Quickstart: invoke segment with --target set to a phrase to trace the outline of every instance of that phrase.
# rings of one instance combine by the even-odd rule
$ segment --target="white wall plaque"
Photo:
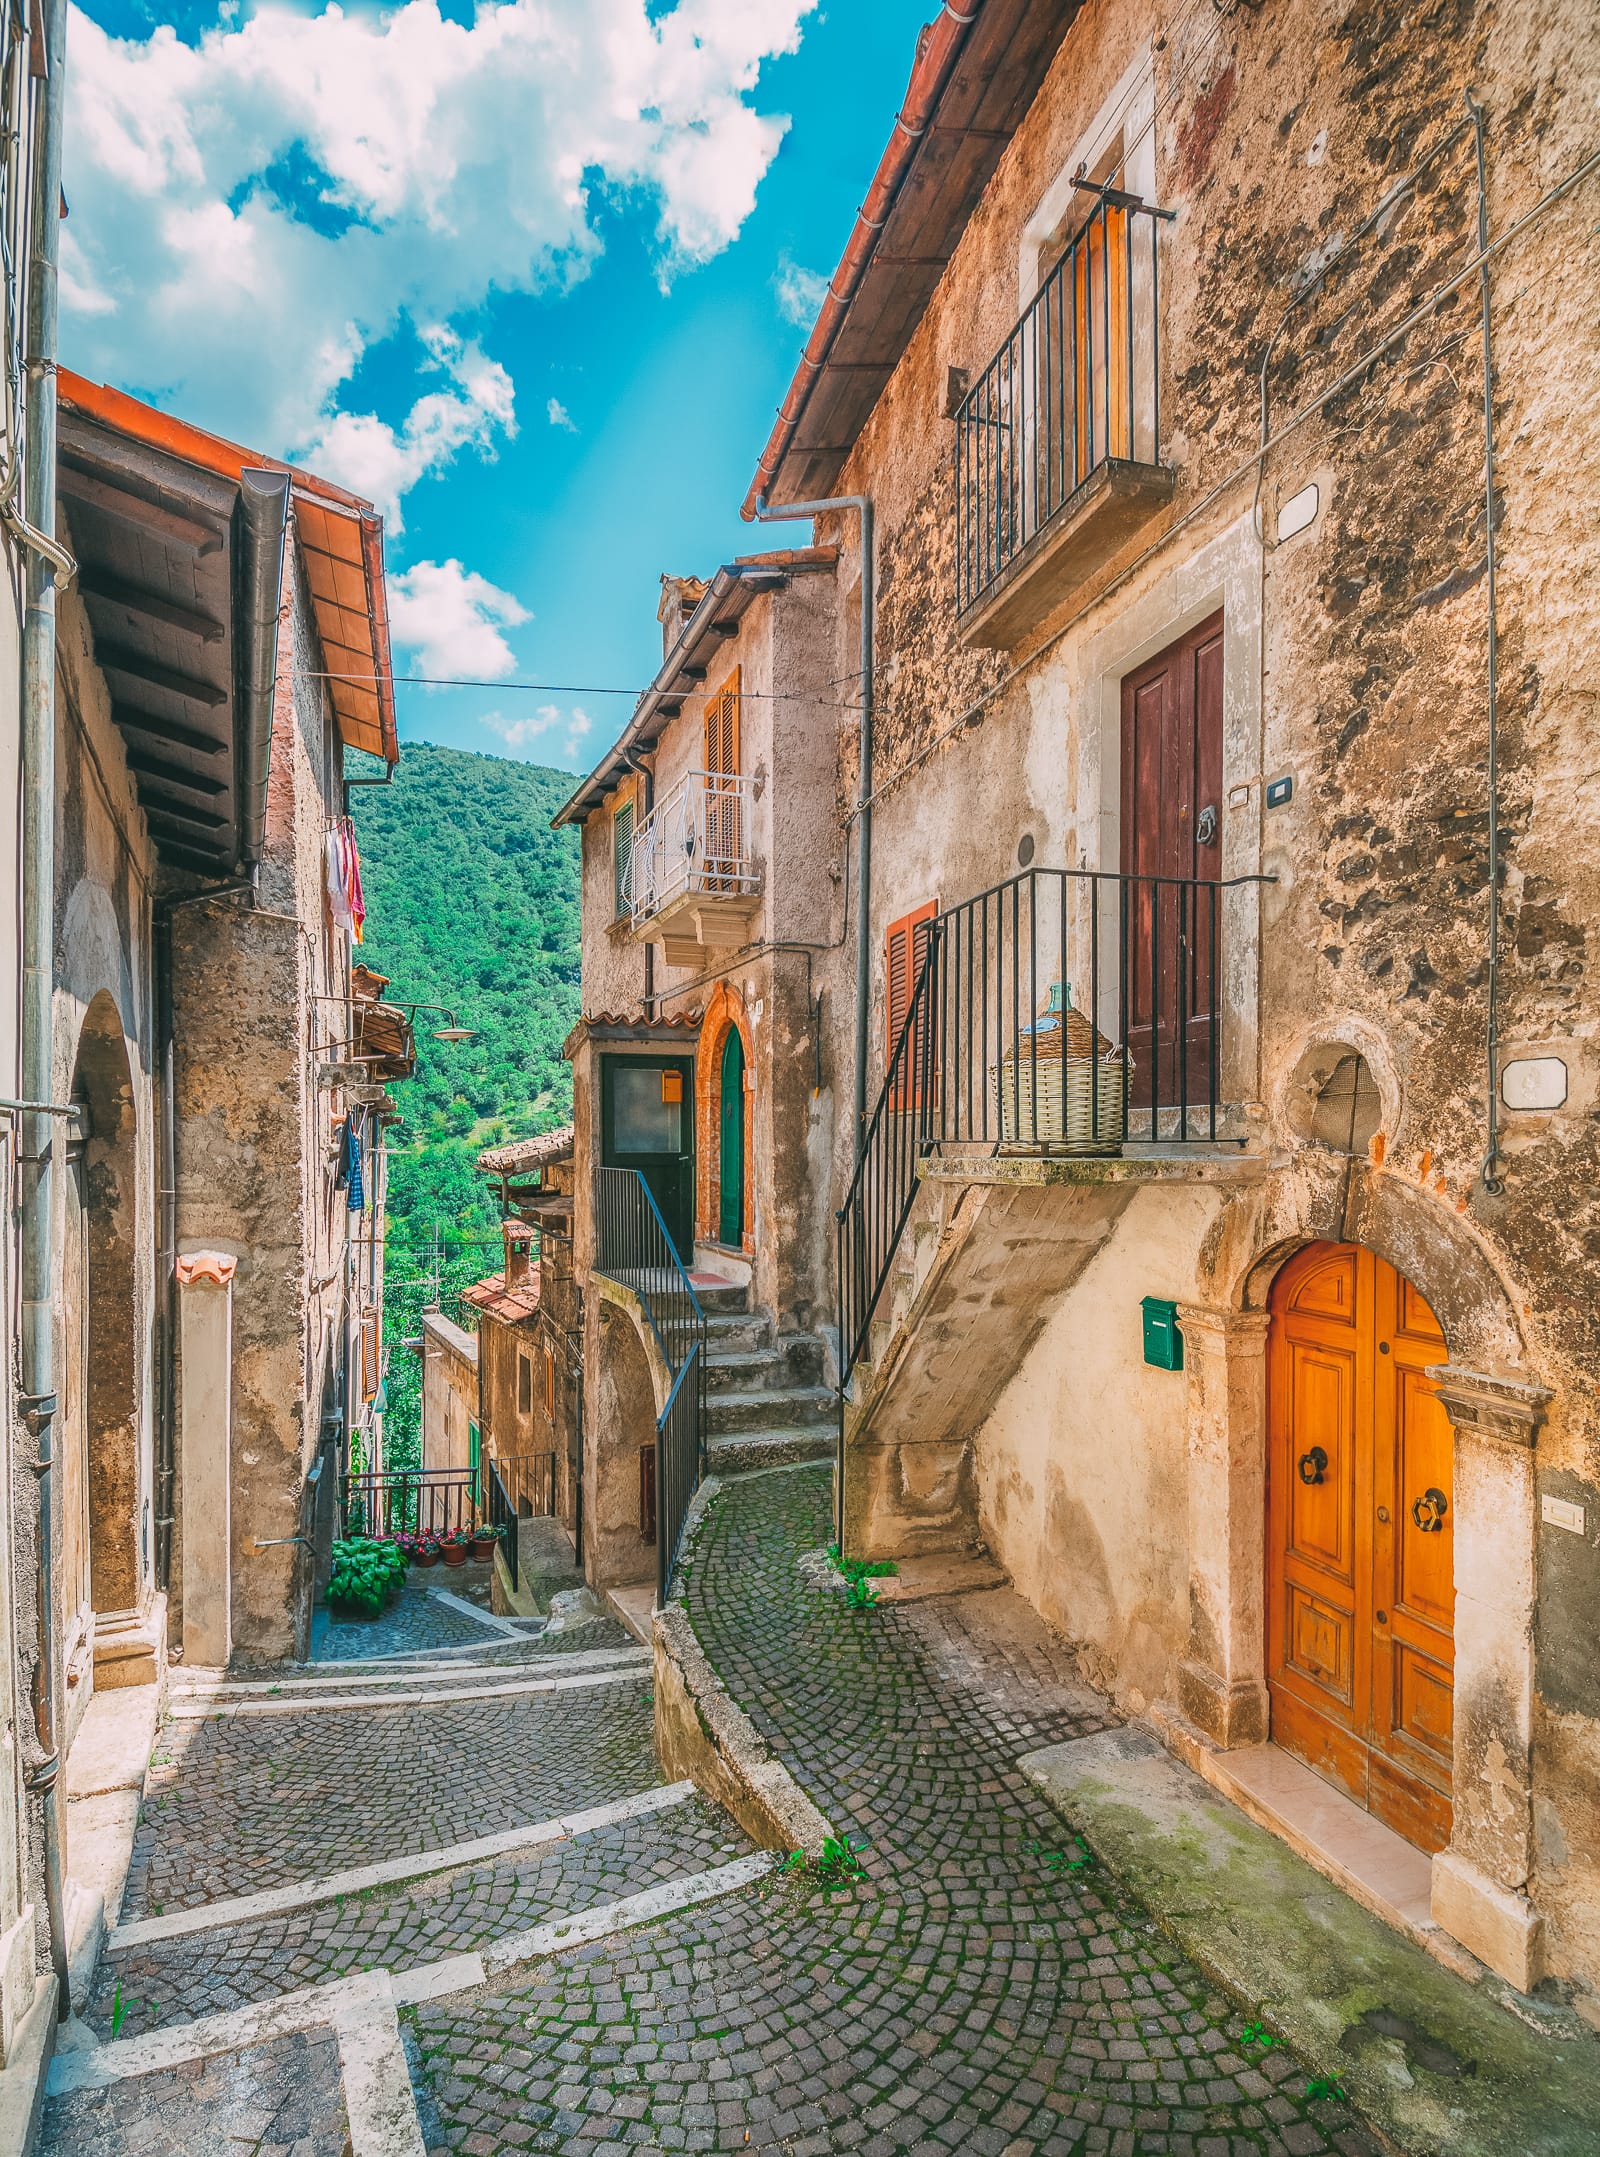
[[[1281,543],[1309,527],[1318,514],[1320,499],[1318,487],[1314,482],[1298,492],[1281,507],[1277,523],[1277,540]]]
[[[1582,1536],[1585,1532],[1585,1508],[1575,1503],[1558,1499],[1546,1494],[1542,1499],[1542,1518],[1545,1523]]]
[[[1513,1059],[1502,1066],[1501,1075],[1502,1100],[1507,1108],[1522,1111],[1552,1110],[1562,1106],[1568,1095],[1568,1073],[1566,1063],[1558,1056]]]

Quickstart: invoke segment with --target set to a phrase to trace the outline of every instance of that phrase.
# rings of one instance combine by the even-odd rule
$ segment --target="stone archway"
[[[1212,1246],[1200,1276],[1201,1301],[1180,1306],[1188,1386],[1189,1642],[1178,1676],[1178,1703],[1187,1721],[1223,1750],[1267,1741],[1265,1565],[1268,1298],[1272,1281],[1293,1252],[1323,1238],[1366,1246],[1412,1282],[1436,1315],[1448,1353],[1427,1371],[1454,1432],[1456,1651],[1453,1756],[1454,1818],[1449,1845],[1433,1858],[1433,1915],[1438,1922],[1506,1980],[1527,1990],[1542,1972],[1542,1923],[1526,1892],[1533,1861],[1531,1770],[1534,1682],[1532,1647],[1536,1513],[1534,1445],[1551,1394],[1526,1376],[1517,1304],[1458,1212],[1421,1182],[1368,1161],[1340,1170],[1335,1183],[1287,1178]]]
[[[696,1234],[706,1242],[722,1242],[722,1078],[729,1035],[736,1031],[742,1044],[744,1081],[748,1089],[754,1069],[752,1036],[741,993],[728,982],[718,983],[707,1006],[696,1047],[697,1151],[701,1167],[698,1183]],[[743,1174],[742,1222],[738,1246],[747,1257],[754,1252],[754,1187],[752,1149],[752,1103],[747,1090],[744,1100],[741,1139]]]
[[[137,1308],[137,1116],[132,1076],[119,1013],[110,995],[104,991],[93,1000],[82,1024],[73,1077],[73,1099],[80,1104],[81,1149],[67,1203],[78,1210],[67,1240],[82,1249],[82,1266],[75,1280],[64,1284],[69,1347],[81,1376],[79,1457],[86,1480],[90,1591],[97,1617],[139,1613],[143,1599],[145,1566],[141,1535],[140,1402]]]

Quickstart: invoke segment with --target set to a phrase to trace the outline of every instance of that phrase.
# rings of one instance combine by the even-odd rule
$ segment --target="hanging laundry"
[[[359,944],[364,941],[364,924],[366,912],[354,826],[353,821],[347,818],[344,821],[348,843],[348,896],[354,927],[354,941]]]
[[[345,929],[355,943],[363,942],[366,911],[353,821],[347,817],[336,819],[327,833],[325,843],[325,870],[331,911],[337,925]]]
[[[348,1165],[347,1202],[350,1212],[363,1212],[365,1204],[361,1149],[361,1125],[353,1114],[347,1122],[347,1155]]]

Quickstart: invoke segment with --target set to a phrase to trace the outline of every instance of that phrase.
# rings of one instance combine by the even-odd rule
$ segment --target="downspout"
[[[871,856],[874,707],[873,668],[875,595],[874,527],[872,500],[863,495],[846,495],[771,508],[759,497],[751,513],[756,522],[786,521],[853,509],[860,518],[860,741],[857,804],[857,924],[854,1095],[855,1121],[853,1159],[860,1159],[867,1118],[867,1054],[872,958],[871,921]]]
[[[51,1118],[31,1110],[20,1119],[21,1414],[35,1440],[38,1495],[37,1663],[33,1705],[39,1758],[26,1776],[26,1788],[41,1802],[47,1924],[61,2016],[71,2015],[71,1998],[64,1912],[63,1800],[59,1776],[53,1550],[53,1422],[57,1405],[53,1376],[53,1214]],[[40,1104],[52,1099],[54,878],[56,577],[42,548],[27,560],[22,638],[22,1096]],[[26,524],[47,542],[55,539],[57,270],[67,0],[45,0],[46,71],[35,151],[30,259],[28,273],[24,499]]]
[[[1498,672],[1494,390],[1485,117],[1484,109],[1468,94],[1466,100],[1474,133],[1483,379],[1487,628],[1487,826],[1488,921],[1486,976],[1487,1147],[1480,1174],[1485,1192],[1496,1197],[1504,1188],[1499,1130],[1499,1060],[1500,810],[1498,764]]]

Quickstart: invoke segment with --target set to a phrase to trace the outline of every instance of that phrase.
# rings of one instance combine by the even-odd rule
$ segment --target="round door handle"
[[[1329,1458],[1321,1446],[1313,1446],[1308,1452],[1300,1457],[1297,1464],[1297,1470],[1301,1481],[1308,1485],[1322,1484]]]
[[[1411,1509],[1413,1521],[1422,1533],[1441,1533],[1444,1515],[1449,1511],[1449,1501],[1445,1493],[1431,1486],[1420,1496],[1413,1501]]]

